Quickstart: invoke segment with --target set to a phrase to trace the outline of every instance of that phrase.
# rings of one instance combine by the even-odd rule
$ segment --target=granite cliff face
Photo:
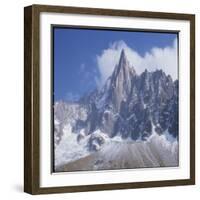
[[[87,119],[84,121],[78,121],[74,128],[74,130],[78,131],[83,128],[84,128],[87,135],[98,129],[112,137],[119,135],[123,138],[131,138],[134,140],[144,140],[151,135],[154,128],[158,135],[168,133],[174,137],[178,137],[178,81],[173,81],[170,75],[166,75],[161,69],[153,72],[149,72],[146,70],[139,76],[134,69],[129,63],[126,57],[124,50],[122,50],[119,62],[105,84],[100,90],[96,90],[86,97],[84,97],[80,100],[80,104],[87,108]]]

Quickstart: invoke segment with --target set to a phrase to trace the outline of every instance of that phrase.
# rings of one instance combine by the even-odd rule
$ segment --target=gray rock
[[[102,145],[105,144],[106,140],[104,136],[103,138],[103,135],[96,133],[98,134],[92,133],[94,134],[91,134],[88,144],[89,150],[92,151],[96,151],[100,150]]]

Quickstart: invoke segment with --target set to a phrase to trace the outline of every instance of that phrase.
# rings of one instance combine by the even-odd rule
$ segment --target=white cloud
[[[121,51],[123,48],[125,51],[125,53],[130,63],[135,69],[137,73],[137,74],[141,74],[146,68],[149,71],[154,71],[157,69],[162,69],[167,75],[170,74],[175,81],[177,78],[178,73],[177,60],[177,40],[174,40],[174,42],[172,46],[168,46],[164,48],[153,47],[149,52],[146,52],[144,56],[139,55],[135,50],[131,48],[123,41],[117,41],[111,44],[110,44],[109,48],[102,51],[101,55],[97,55],[97,63],[100,74],[100,78],[97,79],[97,84],[101,86],[112,73],[114,69],[114,67],[118,64]]]

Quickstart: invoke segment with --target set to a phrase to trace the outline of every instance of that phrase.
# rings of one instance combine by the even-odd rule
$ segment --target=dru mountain
[[[146,143],[155,135],[161,138],[165,138],[171,145],[178,141],[178,80],[173,81],[170,75],[166,75],[164,71],[158,70],[151,72],[145,70],[142,74],[138,75],[133,66],[131,66],[125,54],[125,50],[122,50],[118,64],[116,65],[112,74],[107,80],[103,87],[96,89],[89,94],[85,95],[75,102],[69,102],[59,101],[54,103],[54,137],[56,166],[76,160],[95,152],[101,157],[101,153],[107,148],[108,150],[110,145],[105,148],[104,147],[107,141],[114,141],[118,140],[123,141]],[[177,155],[173,160],[172,164],[163,164],[164,166],[171,165],[177,165]],[[166,149],[171,153],[174,149]],[[67,149],[68,141],[71,146]],[[150,166],[144,164],[140,167]],[[120,154],[117,146],[118,157]],[[156,166],[160,166],[158,160]],[[73,145],[69,142],[73,140]],[[71,148],[74,148],[73,154]],[[106,168],[102,166],[101,168]]]

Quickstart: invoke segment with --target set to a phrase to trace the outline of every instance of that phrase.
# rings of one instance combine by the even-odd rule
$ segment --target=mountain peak
[[[120,71],[124,73],[129,72],[133,74],[136,74],[135,69],[131,66],[130,65],[129,61],[127,57],[124,49],[122,49],[120,55],[119,61],[117,66],[116,67],[114,71],[115,76],[116,75],[120,73]]]
[[[120,55],[120,57],[118,65],[119,68],[124,66],[125,67],[129,65],[128,60],[126,56],[125,51],[123,48]]]
[[[125,51],[123,48],[121,51],[120,57],[120,61],[127,60],[126,56]]]
[[[121,103],[121,102],[126,100],[131,90],[132,83],[131,83],[135,74],[135,70],[131,67],[129,62],[126,56],[125,51],[123,48],[120,55],[119,63],[117,64],[111,77],[111,83],[110,94],[111,100],[114,106],[116,111],[119,111]]]
[[[129,62],[125,54],[125,50],[123,48],[120,55],[119,61],[114,70],[113,74],[116,78],[120,73],[127,71],[130,71],[130,67]]]

